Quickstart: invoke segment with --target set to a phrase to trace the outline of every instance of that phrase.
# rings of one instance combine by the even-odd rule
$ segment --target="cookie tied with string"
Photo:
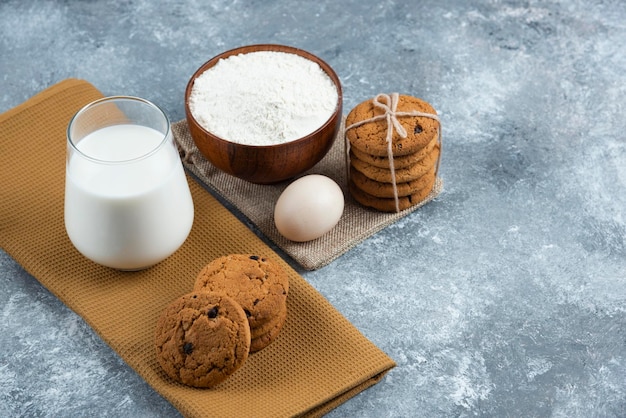
[[[428,103],[418,98],[405,95],[399,95],[395,112],[399,115],[395,117],[406,133],[406,137],[402,137],[398,129],[394,129],[391,140],[391,149],[394,157],[405,156],[416,153],[433,141],[438,135],[439,124],[438,120],[428,117],[420,116],[402,116],[402,114],[416,111],[428,114],[437,115],[435,109]],[[366,154],[377,157],[388,157],[388,149],[386,138],[388,127],[386,118],[381,117],[377,120],[356,126],[346,131],[346,138],[350,143],[351,147]],[[377,106],[376,98],[362,102],[347,115],[345,126],[355,125],[360,122],[384,115],[384,110]]]
[[[365,206],[376,210],[388,212],[399,212],[419,204],[428,199],[436,183],[441,151],[440,120],[434,108],[428,103],[415,97],[393,93],[391,95],[381,94],[356,106],[347,116],[345,132],[346,158],[350,194],[355,200]]]

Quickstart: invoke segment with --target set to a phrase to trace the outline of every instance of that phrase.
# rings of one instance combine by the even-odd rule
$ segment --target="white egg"
[[[322,175],[313,174],[302,177],[290,184],[282,193],[276,203],[274,211],[274,222],[279,232],[287,239],[298,242],[309,241],[320,237],[332,229],[338,222],[343,214],[344,206],[344,196],[340,187],[331,179]]]

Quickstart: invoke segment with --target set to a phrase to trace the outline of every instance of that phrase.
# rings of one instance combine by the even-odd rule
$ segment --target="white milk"
[[[165,143],[159,148],[163,134],[151,128],[137,125],[116,125],[100,129],[89,134],[78,143],[77,147],[82,153],[98,160],[113,161],[109,162],[91,160],[76,152],[70,154],[67,164],[65,206],[65,223],[68,235],[76,248],[89,259],[110,267],[127,270],[136,270],[155,264],[173,253],[182,245],[189,233],[193,222],[193,204],[182,165],[170,135]]]

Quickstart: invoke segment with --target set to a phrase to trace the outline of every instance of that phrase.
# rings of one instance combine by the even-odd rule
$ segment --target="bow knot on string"
[[[438,115],[415,110],[409,111],[397,111],[397,107],[399,102],[399,93],[388,94],[380,93],[371,100],[374,107],[383,111],[383,113],[354,123],[345,128],[344,135],[351,129],[373,122],[385,119],[387,126],[386,141],[389,164],[395,202],[396,212],[399,212],[399,201],[393,157],[393,149],[392,144],[394,129],[401,138],[406,138],[408,134],[406,130],[399,121],[398,117],[426,117],[437,121],[439,125],[437,132],[437,141],[440,142],[440,120]],[[347,168],[349,177],[350,155],[349,157],[350,142],[345,136]],[[438,171],[438,158],[436,171]]]
[[[406,130],[399,121],[397,117],[397,107],[399,99],[399,95],[395,93],[390,96],[386,94],[378,94],[373,100],[373,105],[384,111],[383,115],[387,121],[388,130],[394,128],[401,138],[406,138],[407,134]],[[386,139],[388,143],[390,141],[389,134]]]

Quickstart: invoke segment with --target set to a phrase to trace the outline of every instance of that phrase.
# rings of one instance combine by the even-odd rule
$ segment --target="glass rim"
[[[171,133],[171,124],[169,119],[165,113],[160,107],[149,100],[134,96],[124,95],[115,95],[101,98],[87,104],[80,109],[73,115],[68,124],[66,131],[66,138],[73,151],[77,153],[82,157],[90,161],[102,164],[118,165],[119,164],[127,164],[145,159],[158,152],[164,145],[167,141]],[[163,135],[163,139],[152,149],[148,152],[139,156],[128,159],[114,161],[96,158],[85,153],[78,148],[71,135],[71,130],[77,119],[79,117],[90,109],[103,103],[117,101],[126,101],[142,103],[154,109],[162,116],[166,123],[166,131]]]

